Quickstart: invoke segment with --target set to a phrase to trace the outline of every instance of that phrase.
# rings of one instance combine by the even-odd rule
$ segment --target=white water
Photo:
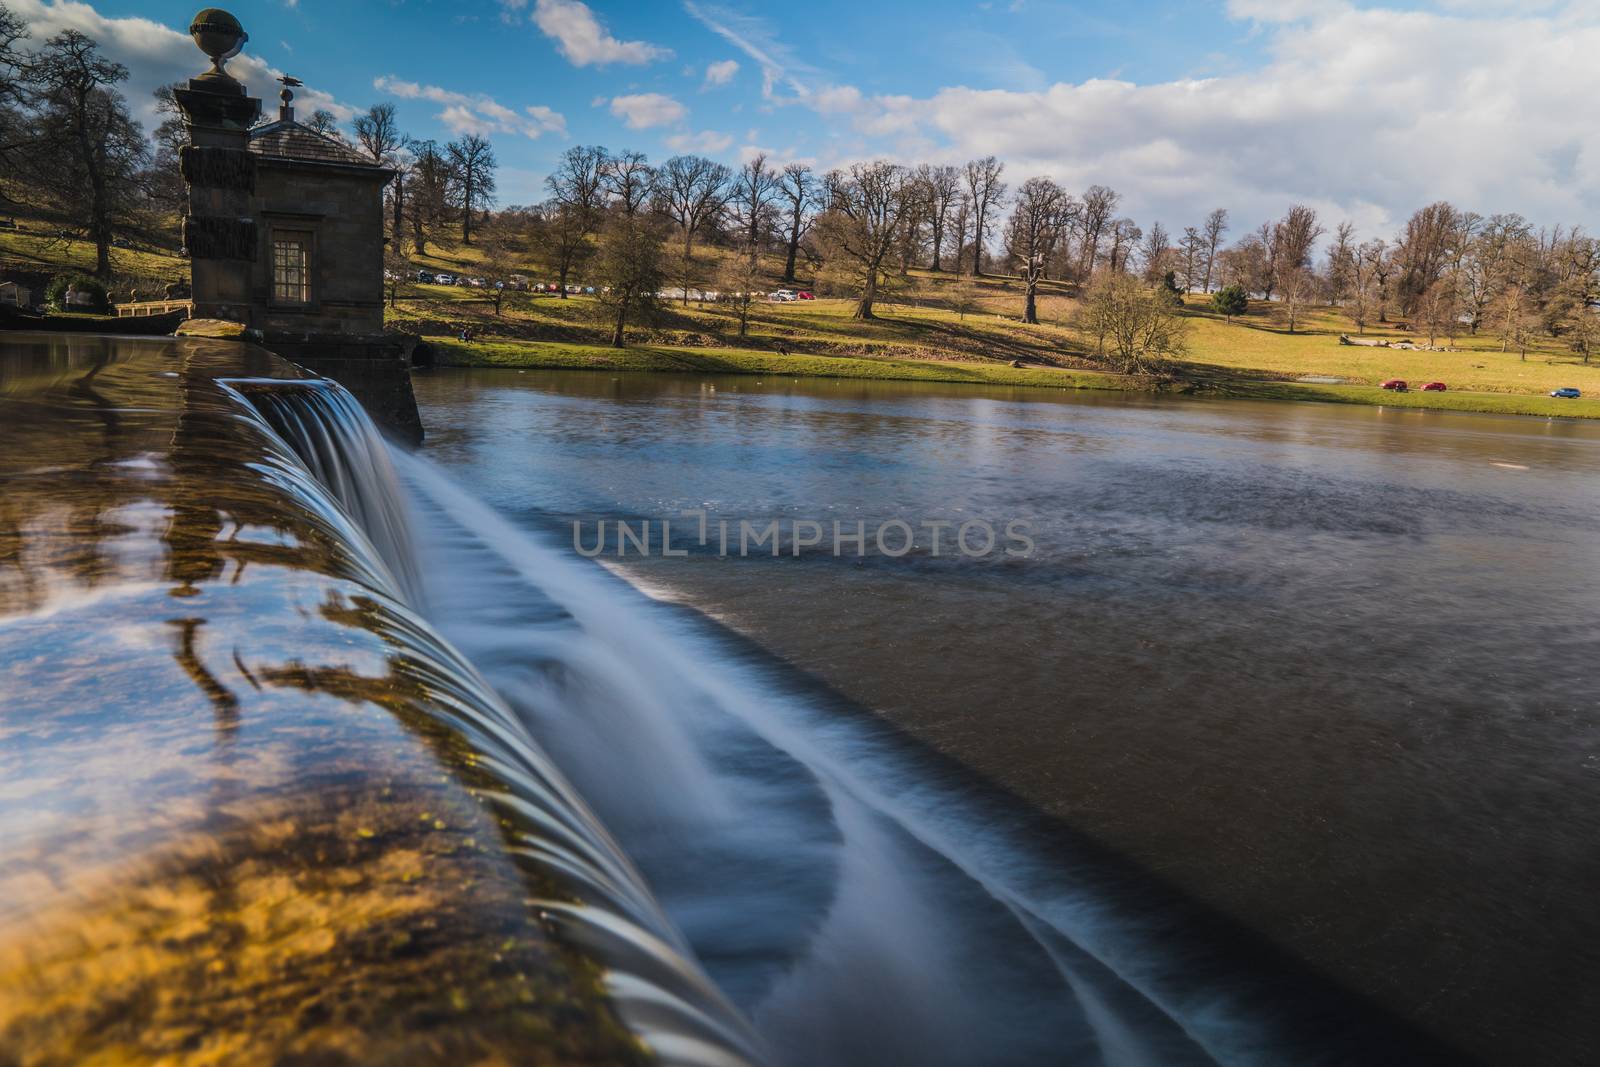
[[[380,605],[388,638],[429,693],[428,711],[477,753],[477,767],[497,780],[497,788],[481,795],[507,829],[507,854],[557,890],[560,899],[527,901],[542,919],[604,964],[606,985],[622,1021],[672,1067],[746,1067],[765,1058],[745,1021],[689,958],[686,943],[606,830],[478,670],[413,611],[422,604],[422,591],[404,498],[383,441],[370,420],[350,395],[332,381],[235,380],[223,383],[245,408],[260,416],[279,454],[266,458],[260,472],[305,499],[311,514],[330,519],[330,531]]]
[[[1013,828],[979,815],[858,717],[821,706],[748,660],[682,609],[652,600],[598,566],[546,544],[459,487],[454,478],[425,460],[396,452],[395,461],[419,508],[419,548],[427,613],[484,673],[617,835],[714,979],[755,1024],[780,1062],[797,1065],[1082,1063],[1107,1065],[1284,1062],[1268,1023],[1216,976],[1202,976],[1085,886],[1032,859]]]

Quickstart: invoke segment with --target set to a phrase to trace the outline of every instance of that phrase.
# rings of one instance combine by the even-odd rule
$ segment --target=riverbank
[[[666,345],[637,345],[622,349],[576,343],[502,339],[463,342],[443,337],[424,337],[438,366],[730,374],[959,383],[1053,389],[1181,393],[1222,398],[1307,401],[1428,410],[1570,418],[1600,418],[1600,399],[1567,400],[1527,394],[1459,391],[1397,393],[1369,385],[1308,383],[1221,373],[1211,366],[1202,377],[1185,366],[1176,381],[1136,378],[1107,372],[1051,367],[1012,367],[1006,364],[929,359],[849,357],[765,352],[726,347],[689,348]]]

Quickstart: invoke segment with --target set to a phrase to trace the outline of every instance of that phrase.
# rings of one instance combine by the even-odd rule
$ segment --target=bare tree
[[[371,106],[365,113],[356,117],[354,127],[358,145],[376,164],[387,165],[395,154],[407,144],[408,138],[400,131],[394,104],[385,102]]]
[[[1484,326],[1490,308],[1505,282],[1511,254],[1514,249],[1532,237],[1532,227],[1522,216],[1514,214],[1497,214],[1486,220],[1470,243],[1462,264],[1461,285],[1466,314],[1470,317],[1470,330],[1474,335]]]
[[[1335,304],[1344,304],[1352,288],[1357,246],[1354,238],[1355,230],[1353,224],[1347,221],[1339,224],[1335,232],[1335,238],[1327,253],[1328,268],[1327,273],[1330,301]]]
[[[1353,250],[1348,261],[1349,283],[1345,313],[1356,325],[1358,334],[1363,332],[1375,313],[1381,316],[1384,297],[1384,284],[1392,263],[1386,243],[1381,239],[1375,239],[1364,243]]]
[[[149,145],[115,86],[129,77],[126,67],[102,57],[94,40],[70,28],[49,39],[42,50],[31,58],[25,71],[37,105],[31,120],[34,139],[26,158],[34,183],[48,189],[59,210],[81,222],[96,247],[96,276],[104,278],[110,274],[110,253],[117,223],[131,216],[139,206],[137,178],[149,156]]]
[[[898,240],[908,177],[903,167],[882,161],[853,165],[848,172],[837,175],[831,183],[833,195],[827,211],[818,219],[817,227],[831,259],[842,264],[852,277],[858,292],[854,319],[865,320],[875,318],[873,306],[883,281],[883,266]]]
[[[345,144],[346,139],[339,126],[338,120],[334,113],[324,108],[320,108],[313,111],[311,115],[304,124],[307,128],[320,135]]]
[[[1154,285],[1160,282],[1168,270],[1172,254],[1169,235],[1158,220],[1153,223],[1149,233],[1145,235],[1140,250],[1140,258],[1143,265],[1143,277],[1146,284]]]
[[[1111,247],[1108,251],[1109,269],[1114,272],[1125,272],[1133,251],[1143,235],[1139,226],[1130,218],[1121,218],[1110,224]]]
[[[1186,351],[1187,323],[1171,301],[1141,285],[1137,280],[1121,272],[1107,271],[1095,279],[1086,293],[1076,318],[1077,328],[1096,338],[1098,352],[1112,357],[1119,369],[1125,373],[1148,373],[1159,369],[1165,362],[1179,357]]]
[[[597,146],[575,146],[563,153],[555,169],[545,180],[552,197],[542,210],[544,225],[541,241],[547,256],[556,267],[560,297],[566,300],[569,274],[589,254],[588,239],[600,222],[603,197],[602,175],[607,156],[605,149]]]
[[[454,199],[462,214],[462,239],[464,244],[471,244],[473,215],[475,211],[487,211],[495,199],[497,162],[490,142],[478,134],[470,133],[445,146],[452,169]]]
[[[414,157],[408,186],[410,190],[413,246],[418,255],[426,254],[429,229],[443,223],[448,204],[451,179],[451,168],[448,160],[432,140],[423,140],[414,143],[412,148]]]
[[[612,197],[617,208],[627,215],[633,215],[644,209],[653,197],[656,187],[656,174],[643,153],[626,150],[604,159],[600,171],[600,183],[605,192]]]
[[[954,165],[929,166],[924,177],[930,197],[932,210],[932,247],[931,270],[937,272],[942,271],[942,246],[951,222],[951,213],[960,197],[961,185],[961,173]],[[958,237],[958,257],[960,241]]]
[[[1184,233],[1179,245],[1179,252],[1183,292],[1188,293],[1197,288],[1202,268],[1205,262],[1205,239],[1198,228],[1190,226],[1185,228]]]
[[[625,341],[625,329],[631,319],[652,310],[664,276],[661,263],[662,235],[660,221],[644,213],[632,214],[618,211],[607,221],[600,232],[595,259],[595,272],[599,287],[599,303],[613,315],[612,347],[623,348]]]
[[[991,211],[1005,195],[1006,185],[1001,179],[1005,166],[992,155],[981,159],[968,162],[965,167],[965,185],[973,205],[973,232],[974,236],[973,271],[974,276],[982,276],[982,258],[985,250]]]
[[[1314,297],[1317,289],[1317,280],[1315,275],[1309,268],[1300,267],[1292,269],[1280,269],[1278,283],[1281,298],[1287,314],[1288,333],[1292,334],[1296,331],[1301,313]]]
[[[1460,214],[1453,205],[1441,200],[1412,214],[1395,249],[1395,257],[1399,270],[1397,294],[1403,314],[1412,314],[1423,294],[1433,287],[1453,258],[1455,245],[1460,234]]]
[[[1211,283],[1221,241],[1228,228],[1228,211],[1219,207],[1209,214],[1202,230],[1205,243],[1205,263],[1202,281],[1202,291],[1209,292],[1211,288]]]
[[[813,222],[817,205],[819,183],[810,168],[803,164],[791,163],[783,169],[778,181],[778,194],[785,204],[787,234],[784,278],[785,283],[794,283],[797,257],[801,243]]]
[[[758,153],[740,168],[734,179],[728,204],[744,232],[744,242],[747,253],[752,256],[757,255],[762,231],[770,222],[772,201],[779,191],[780,174],[769,165],[765,154]]]
[[[406,150],[410,144],[410,138],[400,130],[394,104],[386,102],[374,105],[353,121],[358,145],[375,163],[395,170],[396,174],[388,189],[389,206],[392,211],[392,242],[397,249],[400,244],[403,230],[403,214],[408,166]]]
[[[711,223],[721,211],[726,199],[731,172],[725,165],[700,156],[682,155],[670,158],[661,169],[658,196],[663,213],[677,226],[682,239],[683,302],[687,304],[695,234],[703,227]]]
[[[1084,192],[1082,199],[1082,212],[1083,226],[1081,276],[1084,280],[1093,276],[1100,242],[1107,229],[1111,225],[1113,214],[1121,199],[1120,194],[1105,186],[1094,185]]]
[[[1006,230],[1006,244],[1008,253],[1020,272],[1025,284],[1024,322],[1038,324],[1037,289],[1068,221],[1071,197],[1050,178],[1034,177],[1022,184]]]

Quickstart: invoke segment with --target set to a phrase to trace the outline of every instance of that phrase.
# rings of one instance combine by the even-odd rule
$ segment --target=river
[[[1600,1036],[1600,913],[1592,903],[1600,878],[1600,600],[1600,428],[1583,422],[1296,404],[876,382],[508,370],[437,370],[416,377],[430,460],[498,513],[452,524],[466,504],[426,461],[402,470],[431,503],[432,617],[527,717],[621,840],[724,990],[794,1062],[1372,1062],[1370,1049],[1412,1040],[1443,1062],[1580,1063]],[[673,521],[674,552],[583,557],[602,521]],[[738,522],[780,522],[780,550],[738,551]],[[951,544],[963,524],[999,531],[993,551],[964,553]],[[830,543],[833,522],[868,531],[868,549]],[[904,555],[897,525],[880,551],[870,533],[898,519],[918,535]],[[815,522],[822,542],[792,554],[792,534]],[[719,521],[736,531],[728,553],[717,550]],[[1031,546],[1004,537],[1019,522]]]

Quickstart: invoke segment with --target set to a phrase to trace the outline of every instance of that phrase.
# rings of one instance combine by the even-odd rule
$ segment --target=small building
[[[191,262],[193,317],[240,324],[255,332],[266,347],[349,388],[380,424],[406,440],[421,441],[422,429],[411,388],[407,363],[416,339],[383,333],[384,188],[395,174],[340,142],[296,122],[292,105],[295,79],[284,77],[277,120],[257,126],[262,106],[224,67],[249,38],[236,18],[224,10],[206,7],[189,28],[213,67],[173,91],[190,138],[179,157],[190,200],[183,225],[184,250]]]
[[[0,305],[20,309],[27,309],[33,307],[33,297],[30,289],[14,281],[0,281]]]
[[[383,329],[384,186],[394,177],[394,170],[379,166],[350,147],[294,121],[291,89],[284,87],[278,120],[251,130],[247,148],[258,158],[252,212],[257,221],[257,254],[251,284],[251,325],[266,333],[375,335]]]

